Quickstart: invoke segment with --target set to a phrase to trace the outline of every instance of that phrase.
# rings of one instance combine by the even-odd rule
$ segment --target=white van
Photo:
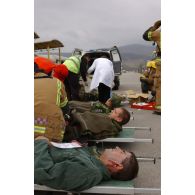
[[[113,63],[115,75],[115,77],[114,81],[115,85],[113,89],[114,90],[118,90],[120,85],[120,79],[119,77],[121,74],[122,61],[120,53],[116,45],[111,48],[96,49],[94,50],[84,51],[81,49],[76,48],[73,52],[72,55],[79,55],[83,56],[87,54],[88,55],[90,59],[88,68],[92,65],[93,61],[97,58],[99,58],[103,55],[106,55]]]

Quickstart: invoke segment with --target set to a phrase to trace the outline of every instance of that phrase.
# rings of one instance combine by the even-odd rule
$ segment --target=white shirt
[[[109,59],[103,58],[99,58],[95,60],[94,61],[91,67],[87,71],[89,74],[95,70],[91,83],[90,88],[90,90],[92,90],[98,87],[100,82],[101,83],[102,83],[111,88],[112,88],[112,84],[114,80],[114,73],[113,64]]]

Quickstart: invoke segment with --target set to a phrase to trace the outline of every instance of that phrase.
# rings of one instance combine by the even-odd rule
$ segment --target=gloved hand
[[[39,136],[34,139],[36,140],[46,140],[48,144],[48,145],[52,145],[51,144],[48,138],[44,136]]]
[[[144,77],[140,77],[140,81],[143,82],[145,81],[145,78]]]

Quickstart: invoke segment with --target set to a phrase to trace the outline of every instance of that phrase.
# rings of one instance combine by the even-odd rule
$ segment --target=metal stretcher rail
[[[108,138],[100,140],[89,140],[91,141],[99,143],[104,142],[118,142],[123,143],[132,142],[130,143],[134,142],[138,142],[149,143],[153,143],[153,139],[149,138],[148,139],[136,138],[120,138],[114,137],[116,138]]]
[[[142,130],[147,130],[151,131],[151,127],[135,127],[125,126],[121,128],[125,129],[129,129]]]
[[[109,142],[117,142],[122,143],[135,142],[152,143],[153,143],[153,139],[149,138],[145,139],[147,138],[134,138],[134,133],[136,129],[135,127],[123,127],[123,130],[120,132],[119,133],[116,137],[112,137],[98,140],[88,140],[90,141],[98,143]],[[149,127],[137,127],[137,129],[141,129],[140,128],[145,130],[149,130]]]
[[[107,194],[121,194],[133,195],[139,193],[151,194],[160,193],[160,188],[135,188],[133,185],[133,184],[121,186],[119,184],[118,187],[115,183],[106,185],[104,181],[104,183],[103,185],[101,184],[93,187],[87,190],[86,190],[79,192],[75,192],[73,191],[72,193],[80,194],[85,193],[90,193]],[[61,190],[57,190],[49,187],[35,184],[34,186],[34,190],[41,191],[50,191],[65,192],[69,192],[67,191]],[[111,183],[110,181],[109,183]]]

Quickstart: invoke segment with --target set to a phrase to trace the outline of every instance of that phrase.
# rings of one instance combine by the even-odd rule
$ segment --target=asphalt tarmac
[[[133,116],[134,120],[130,120],[125,126],[137,127],[150,127],[152,131],[140,130],[135,130],[135,138],[148,139],[152,139],[154,143],[135,142],[127,144],[125,143],[121,144],[117,144],[117,145],[122,147],[130,151],[133,151],[137,157],[142,158],[147,158],[152,159],[148,161],[139,161],[139,171],[138,176],[135,180],[135,188],[154,188],[161,189],[161,116],[153,113],[153,111],[148,110],[134,109],[130,108],[129,103],[124,106],[129,111],[133,112],[132,116]],[[120,77],[120,85],[119,90],[113,92],[118,94],[123,93],[128,90],[133,90],[133,91],[141,93],[140,74],[135,72],[124,72]],[[103,145],[108,146],[112,146],[116,144],[105,144]],[[145,193],[141,193],[138,195],[145,195]],[[154,194],[160,195],[160,192]],[[155,161],[150,161],[153,159]]]
[[[142,188],[160,188],[161,184],[161,116],[153,113],[153,111],[146,110],[142,110],[129,108],[129,105],[124,106],[130,111],[133,111],[134,120],[132,120],[125,126],[140,127],[151,127],[151,131],[145,131],[137,130],[135,134],[135,138],[152,138],[154,143],[132,143],[125,146],[131,150],[139,157],[146,157],[155,158],[156,161],[155,164],[152,162],[143,162],[145,161],[139,163],[139,168],[140,168],[138,176],[135,181],[135,187]],[[116,93],[119,93],[126,90],[133,90],[141,93],[141,88],[139,79],[140,75],[139,73],[131,72],[126,72],[121,75],[120,79],[121,85],[119,89]],[[160,194],[159,192],[155,194]]]

